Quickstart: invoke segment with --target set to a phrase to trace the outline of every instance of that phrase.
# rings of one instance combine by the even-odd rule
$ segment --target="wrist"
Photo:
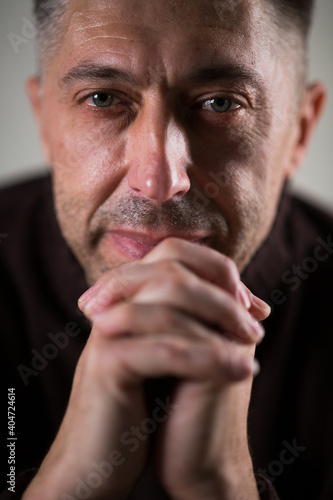
[[[190,482],[185,486],[180,487],[176,494],[170,496],[175,500],[233,500],[238,499],[255,500],[259,500],[259,496],[251,459],[250,457],[248,460],[239,462],[235,466],[230,465],[223,467],[223,469],[215,475],[210,474],[202,477]]]
[[[28,486],[22,496],[22,500],[37,500],[35,499],[52,500],[82,498],[89,498],[89,500],[105,500],[111,498],[114,500],[125,500],[129,494],[128,488],[119,487],[116,485],[111,485],[101,479],[98,484],[92,480],[97,476],[89,480],[89,475],[81,474],[77,475],[74,471],[70,474],[65,475],[63,472],[60,476],[55,470],[45,472],[42,469],[35,477]]]

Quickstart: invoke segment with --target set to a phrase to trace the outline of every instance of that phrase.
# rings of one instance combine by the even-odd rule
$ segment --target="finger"
[[[268,317],[271,313],[271,309],[269,305],[261,299],[251,293],[250,294],[251,306],[249,310],[250,314],[258,321],[262,321]]]
[[[183,284],[180,280],[176,283],[172,281],[162,283],[160,287],[152,287],[148,286],[141,289],[134,299],[135,303],[146,304],[160,304],[175,308],[220,332],[227,332],[229,337],[242,342],[253,343],[251,342],[259,343],[264,337],[264,329],[260,323],[247,311],[227,292],[210,283],[192,277],[191,283],[188,283],[185,277]]]
[[[97,314],[105,310],[112,305],[122,300],[133,299],[140,291],[144,287],[151,286],[151,290],[160,289],[166,296],[169,301],[168,294],[172,293],[180,284],[181,291],[184,292],[187,285],[190,287],[193,282],[199,283],[197,276],[181,263],[170,259],[159,262],[145,263],[138,264],[137,262],[122,266],[108,273],[95,285],[94,289],[89,291],[79,302],[79,306],[86,316],[92,318]],[[238,290],[242,290],[242,297],[247,293],[244,286],[239,281]],[[201,280],[200,283],[208,283],[207,281]],[[243,304],[244,299],[238,301]],[[152,297],[154,304],[154,293]]]
[[[92,318],[110,306],[122,300],[127,300],[133,298],[143,286],[156,284],[158,286],[166,282],[170,279],[178,280],[178,276],[182,276],[186,270],[182,265],[174,261],[166,260],[165,261],[147,264],[134,262],[130,263],[108,272],[89,290],[79,300],[79,307],[88,317]]]
[[[197,342],[172,335],[159,335],[129,339],[125,338],[115,339],[103,348],[99,360],[99,367],[109,373],[111,378],[122,385],[136,385],[148,378],[155,378],[172,376],[190,380],[215,382],[219,385],[225,383],[243,380],[256,372],[257,363],[250,359],[230,350],[221,342],[218,347],[202,342]]]
[[[202,278],[226,290],[236,298],[238,298],[238,288],[240,281],[240,276],[236,265],[233,260],[221,253],[209,247],[197,244],[178,238],[168,238],[163,241],[144,257],[143,261],[147,263],[157,262],[163,260],[174,260],[186,267]]]
[[[201,245],[195,244],[186,240],[177,238],[168,238],[146,255],[143,260],[145,262],[157,262],[161,259],[175,260],[183,265],[205,280],[215,284],[227,291],[232,295],[248,310],[254,315],[257,321],[261,321],[269,316],[271,310],[269,306],[258,297],[255,296],[240,280],[240,276],[239,271],[234,261],[225,255],[211,248]]]
[[[83,312],[90,318],[104,310],[111,305],[121,300],[131,298],[149,281],[156,282],[156,275],[161,282],[164,282],[163,274],[174,276],[177,282],[177,274],[181,275],[185,269],[190,269],[180,262],[170,259],[162,261],[157,260],[162,257],[157,251],[157,247],[140,262],[130,263],[112,270],[104,275],[93,288],[80,299],[79,305]],[[223,268],[231,272],[225,272],[223,280],[229,284],[229,291],[233,288],[232,284],[239,272],[233,273],[230,259],[210,249],[200,247],[186,241],[171,238],[159,245],[159,252],[164,252],[172,254],[173,258],[183,258],[186,246],[196,250],[190,259],[203,257],[197,254],[203,251],[208,251],[219,261],[223,260],[225,264]],[[267,305],[258,298],[257,302],[249,290],[238,280],[234,296],[245,308],[250,309],[255,319],[262,319],[267,316]],[[252,322],[250,326],[254,335],[253,340],[257,341],[257,334],[261,340],[264,330],[256,323]],[[245,324],[249,322],[248,317],[246,321],[239,321],[239,332],[251,334]],[[213,280],[213,268],[205,274]],[[198,265],[197,260],[193,259],[193,267]],[[221,267],[221,262],[215,264]],[[204,268],[209,270],[209,264]],[[232,327],[233,334],[236,328]],[[192,275],[188,274],[189,280]]]
[[[131,298],[127,302],[127,309],[128,319],[132,320],[135,327],[135,312],[139,312],[138,308],[130,307],[129,304],[143,304],[147,306],[152,306],[152,312],[155,307],[164,308],[164,315],[169,314],[171,325],[177,311],[196,321],[220,333],[228,332],[229,336],[240,342],[256,343],[260,342],[264,335],[264,331],[262,327],[230,294],[214,285],[199,279],[186,270],[179,272],[173,277],[169,269],[169,273],[159,276],[159,283],[145,282],[141,289]],[[114,307],[103,309],[105,322],[110,324],[115,321],[113,314]],[[95,322],[100,313],[96,313],[96,309],[89,309],[84,312]],[[151,321],[150,316],[145,316],[146,323]],[[168,320],[165,315],[164,319],[166,325]],[[152,317],[152,326],[155,321]]]
[[[208,281],[226,290],[238,300],[248,309],[251,305],[248,294],[245,290],[240,281],[238,269],[233,261],[224,255],[210,248],[198,245],[184,240],[173,238],[168,238],[162,242],[141,260],[140,264],[137,262],[129,263],[107,272],[102,278],[79,299],[79,307],[84,310],[87,305],[103,292],[105,297],[101,303],[110,304],[107,299],[107,290],[114,300],[120,300],[125,289],[130,290],[136,279],[137,270],[141,264],[157,264],[163,261],[174,261],[191,270],[195,274]],[[104,288],[106,291],[102,292]]]
[[[94,326],[107,337],[114,337],[123,336],[125,331],[127,336],[137,336],[165,334],[169,333],[175,335],[179,335],[188,338],[206,340],[212,340],[216,334],[210,329],[193,318],[173,308],[163,305],[139,304],[128,302],[122,302],[114,306],[110,309],[94,317]]]

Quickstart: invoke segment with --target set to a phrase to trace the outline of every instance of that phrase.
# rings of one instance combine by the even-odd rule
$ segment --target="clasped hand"
[[[96,464],[107,464],[112,453],[118,453],[118,463],[114,463],[99,485],[91,494],[90,500],[125,499],[133,489],[150,461],[158,478],[173,500],[234,500],[238,498],[254,500],[258,498],[247,441],[246,423],[253,375],[258,370],[254,358],[255,345],[263,338],[263,329],[259,322],[269,314],[269,307],[246,288],[240,280],[239,272],[232,260],[209,248],[175,238],[163,241],[141,260],[125,264],[109,271],[80,298],[79,306],[92,323],[92,331],[78,364],[68,408],[57,437],[39,472],[23,498],[30,500],[30,493],[46,492],[46,485],[52,483],[57,493],[75,494],[78,476],[82,481],[96,470]],[[140,429],[144,420],[150,417],[145,400],[144,381],[158,378],[173,377],[177,381],[168,397],[172,409],[147,438],[138,440],[135,450],[125,446],[124,437],[131,430]],[[44,500],[56,498],[49,491]]]

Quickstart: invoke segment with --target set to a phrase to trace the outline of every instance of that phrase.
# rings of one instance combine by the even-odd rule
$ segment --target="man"
[[[306,43],[311,14],[311,2],[260,0],[99,0],[38,1],[34,2],[39,32],[40,75],[27,84],[53,182],[46,178],[2,191],[1,208],[8,237],[2,249],[4,279],[1,294],[4,311],[2,343],[3,363],[16,397],[16,440],[8,440],[16,454],[12,489],[2,496],[26,500],[89,499],[255,500],[269,498],[327,500],[333,495],[330,473],[332,400],[328,393],[331,360],[329,274],[332,270],[332,218],[287,194],[286,181],[300,166],[324,102],[325,91],[321,84],[306,85]],[[270,314],[262,298],[269,301],[273,312],[267,322],[266,339],[260,322]],[[251,386],[258,369],[254,348],[262,341],[257,351],[262,371]]]

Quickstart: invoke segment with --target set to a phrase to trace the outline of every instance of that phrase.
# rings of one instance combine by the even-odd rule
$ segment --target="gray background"
[[[24,82],[34,71],[35,65],[34,42],[34,28],[25,21],[32,21],[30,0],[0,0],[0,87],[1,91],[0,106],[0,184],[6,184],[16,179],[44,169],[42,155],[40,151],[37,131],[25,92]],[[312,143],[308,157],[301,171],[295,177],[294,184],[296,189],[317,200],[322,204],[333,208],[333,170],[331,166],[331,152],[333,144],[333,66],[332,62],[333,42],[333,0],[318,0],[316,16],[311,38],[310,53],[310,80],[319,79],[325,83],[329,93],[329,97],[324,115]],[[15,51],[12,45],[18,43]],[[23,38],[15,40],[15,35]]]

